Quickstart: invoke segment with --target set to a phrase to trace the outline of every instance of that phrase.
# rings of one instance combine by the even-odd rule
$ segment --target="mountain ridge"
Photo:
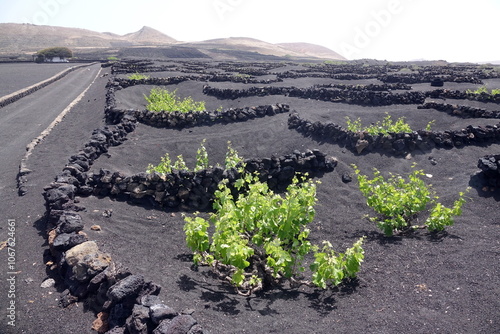
[[[0,23],[0,54],[32,54],[44,48],[57,46],[71,48],[75,51],[86,52],[90,49],[106,50],[110,53],[118,49],[140,47],[177,47],[182,46],[196,49],[207,56],[216,58],[223,57],[238,57],[237,53],[253,53],[284,58],[290,57],[341,60],[346,59],[334,51],[322,46],[308,43],[287,43],[275,44],[249,37],[239,37],[219,38],[202,41],[190,42],[181,42],[151,27],[144,26],[136,32],[120,35],[110,32],[98,32],[87,29],[27,24],[7,23]]]
[[[159,45],[166,45],[178,42],[169,36],[149,27],[143,27],[139,31],[121,36],[110,32],[103,33],[81,28],[73,28],[42,25],[7,23],[0,23],[0,52],[35,52],[42,48],[54,46],[60,46],[76,48],[86,48],[90,47],[103,48],[123,47],[128,46]]]

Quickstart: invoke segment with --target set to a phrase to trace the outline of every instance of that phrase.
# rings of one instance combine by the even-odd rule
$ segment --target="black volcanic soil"
[[[287,113],[240,123],[197,127],[182,130],[160,129],[140,124],[123,145],[109,149],[109,154],[98,159],[92,168],[96,172],[103,168],[130,174],[144,171],[149,163],[155,164],[167,152],[173,157],[182,153],[188,165],[192,165],[199,144],[205,137],[211,164],[222,163],[228,140],[244,158],[263,158],[316,148],[337,158],[339,162],[335,171],[324,175],[318,188],[318,200],[315,219],[311,227],[311,239],[315,244],[328,239],[338,251],[343,251],[361,236],[366,236],[364,261],[357,282],[327,291],[310,288],[293,289],[287,286],[267,290],[248,298],[237,295],[229,286],[214,278],[206,267],[194,270],[190,261],[190,253],[184,241],[182,212],[172,212],[149,205],[137,205],[108,198],[87,197],[79,200],[87,210],[82,214],[90,240],[96,240],[102,250],[109,252],[115,261],[123,264],[136,274],[141,274],[163,287],[160,297],[175,310],[194,309],[193,317],[210,333],[500,333],[500,272],[499,268],[500,242],[499,192],[483,193],[474,176],[478,171],[477,159],[487,154],[499,154],[500,145],[470,146],[460,149],[436,149],[425,152],[416,151],[406,158],[375,153],[358,155],[338,145],[314,141],[287,127]],[[353,162],[366,174],[374,167],[385,173],[409,174],[414,163],[432,177],[427,179],[444,204],[450,205],[460,192],[471,186],[463,212],[454,225],[438,236],[419,230],[408,236],[386,237],[364,217],[373,213],[367,205],[355,182],[343,183],[340,175],[351,172]],[[498,124],[498,119],[463,119],[433,110],[417,110],[417,105],[395,105],[384,107],[369,107],[277,96],[243,98],[236,100],[220,100],[202,94],[203,82],[189,81],[168,88],[177,88],[179,95],[206,101],[209,109],[286,103],[302,117],[314,121],[344,123],[344,116],[361,117],[364,124],[382,119],[387,111],[395,117],[405,116],[408,123],[415,129],[423,128],[430,120],[436,120],[434,130],[460,129],[468,125]],[[135,86],[117,92],[118,107],[144,108],[143,96],[152,86]],[[289,79],[273,85],[308,87],[314,84],[335,83],[355,84],[379,82],[374,79],[347,81],[311,78]],[[37,161],[37,155],[61,145],[59,140],[46,140],[31,160]],[[499,104],[447,100],[446,103],[457,103],[499,110]],[[465,90],[481,85],[445,83],[445,88]],[[209,83],[216,87],[241,88],[254,85],[226,83]],[[77,126],[78,118],[68,118],[60,128]],[[500,88],[500,79],[488,79],[489,88]],[[416,90],[432,90],[428,83],[413,85]],[[90,231],[90,225],[99,224],[103,231]],[[73,307],[73,317],[80,317],[82,311]],[[90,322],[80,333],[91,333]],[[112,210],[111,218],[103,216],[104,210]],[[79,140],[66,133],[65,141]],[[432,157],[438,164],[431,164]]]

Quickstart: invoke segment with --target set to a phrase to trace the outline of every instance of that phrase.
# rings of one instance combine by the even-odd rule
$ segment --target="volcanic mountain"
[[[85,29],[28,24],[0,23],[0,55],[9,56],[30,55],[44,48],[57,46],[71,48],[78,56],[95,53],[93,59],[99,59],[95,55],[118,55],[122,57],[129,55],[135,56],[147,53],[152,57],[171,56],[185,57],[191,55],[195,57],[209,57],[215,59],[257,59],[262,56],[269,58],[275,57],[282,58],[315,58],[337,60],[346,59],[332,50],[319,45],[304,43],[292,43],[274,44],[252,38],[242,37],[235,37],[215,39],[197,42],[181,42],[155,29],[145,26],[136,32],[120,35],[109,32],[97,32]]]
[[[329,59],[345,60],[345,58],[336,52],[330,49],[320,45],[307,43],[280,43],[276,45],[285,49],[293,51],[298,53],[307,55],[313,57]]]
[[[102,33],[84,29],[40,25],[5,23],[0,23],[0,52],[4,53],[29,52],[37,51],[43,48],[55,46],[60,46],[72,48],[114,48],[149,45],[165,45],[176,43],[176,40],[150,27],[143,27],[139,31],[121,36],[113,33]]]
[[[232,50],[236,49],[241,51],[254,52],[266,55],[270,55],[278,57],[320,58],[339,60],[345,60],[345,58],[332,50],[322,46],[305,43],[292,43],[274,44],[262,41],[257,39],[245,37],[232,37],[228,38],[214,39],[191,44],[191,46],[195,46],[206,50],[215,49],[218,51],[223,50]]]

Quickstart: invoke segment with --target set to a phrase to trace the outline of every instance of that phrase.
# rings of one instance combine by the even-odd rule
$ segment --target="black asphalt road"
[[[22,63],[0,63],[0,96],[4,96],[42,81],[55,75],[68,68],[75,66],[73,63],[40,63],[24,62]]]
[[[23,197],[18,197],[16,179],[20,162],[25,154],[27,145],[51,124],[58,115],[93,82],[101,68],[99,64],[74,71],[61,79],[12,104],[0,109],[0,242],[16,239],[14,248],[0,246],[0,279],[0,333],[66,333],[60,328],[68,328],[67,332],[82,333],[82,322],[89,326],[94,316],[89,311],[86,316],[73,319],[72,311],[60,309],[57,305],[59,294],[53,289],[41,289],[40,284],[48,277],[43,258],[43,252],[47,247],[40,226],[43,226],[41,219],[45,211],[44,202],[41,193],[43,186],[49,183],[64,166],[64,161],[70,157],[64,148],[71,139],[64,137],[48,139],[55,143],[60,142],[61,152],[53,143],[50,150],[42,154],[39,150],[45,146],[43,142],[37,147],[27,163],[27,167],[37,172],[28,175],[28,194]],[[55,322],[64,322],[67,326],[55,326]],[[55,127],[53,132],[63,125],[64,121]],[[40,160],[48,159],[44,164],[40,166]],[[102,86],[105,79],[100,78]]]

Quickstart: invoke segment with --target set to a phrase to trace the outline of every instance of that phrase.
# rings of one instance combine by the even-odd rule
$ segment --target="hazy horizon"
[[[494,42],[490,35],[495,32],[497,18],[500,14],[500,0],[479,0],[472,4],[447,0],[437,2],[429,0],[370,0],[332,1],[312,0],[305,3],[292,3],[282,0],[267,1],[261,0],[173,0],[161,2],[149,0],[139,2],[127,0],[119,1],[31,0],[14,2],[0,2],[0,23],[23,23],[80,28],[101,32],[109,32],[121,35],[134,32],[147,25],[179,41],[199,41],[218,38],[237,37],[249,37],[272,43],[306,42],[326,47],[349,59],[359,59],[366,58],[395,61],[430,60],[444,60],[452,62],[476,62],[499,61],[500,55],[492,47]]]

